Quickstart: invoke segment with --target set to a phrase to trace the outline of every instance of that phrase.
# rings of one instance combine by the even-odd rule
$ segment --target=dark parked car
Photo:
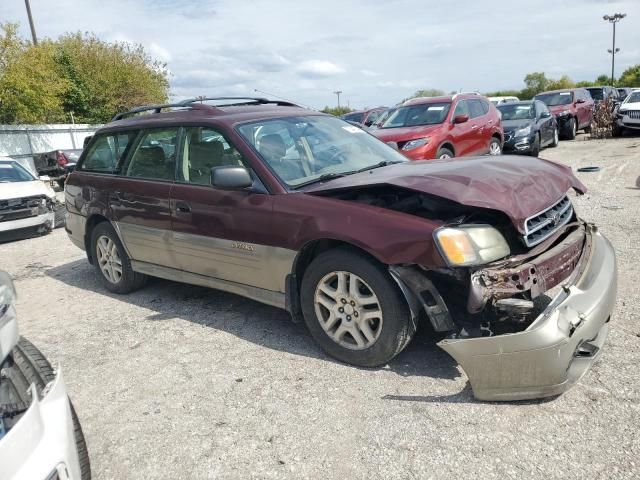
[[[560,132],[560,138],[574,140],[578,130],[583,129],[585,133],[590,132],[593,118],[594,104],[594,100],[586,90],[581,88],[570,89],[550,91],[537,94],[533,99],[542,101],[556,118]]]
[[[393,112],[379,128],[371,131],[374,136],[388,143],[397,145],[399,151],[412,160],[441,159],[462,156],[487,154],[496,155],[501,154],[503,135],[500,116],[495,106],[482,96],[473,93],[467,94],[463,93],[451,96],[414,98],[407,101]]]
[[[616,88],[609,86],[597,86],[595,87],[591,87],[585,88],[589,93],[595,102],[597,103],[604,100],[609,100],[613,103],[619,103],[622,99],[619,98],[618,90]]]
[[[167,106],[144,107],[152,113],[138,116],[120,115],[95,134],[66,183],[67,230],[73,243],[85,250],[104,286],[114,293],[129,293],[143,286],[148,275],[225,290],[289,311],[294,321],[304,321],[315,340],[331,355],[347,363],[369,367],[385,364],[406,347],[421,320],[446,337],[438,344],[462,365],[478,398],[499,400],[532,398],[560,394],[580,378],[597,357],[605,341],[616,294],[615,250],[596,227],[581,220],[574,211],[568,191],[585,192],[585,188],[566,166],[535,158],[477,157],[431,162],[413,162],[366,132],[342,120],[287,103],[258,99],[236,100],[234,105],[220,105],[221,99],[200,99]],[[544,302],[546,291],[562,285],[552,301]]]
[[[504,139],[503,152],[525,153],[537,157],[541,148],[548,146],[554,147],[558,145],[559,131],[556,120],[544,103],[538,100],[509,103],[503,103],[497,107],[502,115],[502,122],[504,133]]]
[[[372,125],[377,122],[378,117],[388,108],[384,107],[377,107],[377,108],[365,110],[351,112],[340,117],[343,119],[350,122],[355,122],[363,125],[367,127],[373,126]]]

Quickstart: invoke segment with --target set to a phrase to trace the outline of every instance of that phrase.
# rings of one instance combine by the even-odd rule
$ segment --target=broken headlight
[[[458,227],[444,227],[434,231],[434,237],[439,250],[443,257],[450,266],[472,266],[485,264],[504,257],[510,254],[509,246],[500,232],[491,225],[462,225]]]

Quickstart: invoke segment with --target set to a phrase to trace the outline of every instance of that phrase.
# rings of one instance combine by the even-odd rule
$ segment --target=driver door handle
[[[191,208],[189,204],[185,202],[179,201],[177,201],[175,205],[175,211],[177,214],[182,213],[189,213],[191,212]]]

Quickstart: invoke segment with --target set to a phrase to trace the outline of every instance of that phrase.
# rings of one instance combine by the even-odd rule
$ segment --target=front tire
[[[559,143],[559,131],[558,127],[555,127],[554,130],[552,144],[551,142],[550,147],[557,147]]]
[[[494,156],[500,155],[502,152],[502,147],[499,140],[495,137],[492,137],[492,138],[489,145],[489,155]]]
[[[110,291],[114,293],[124,294],[132,292],[142,287],[146,282],[147,277],[143,274],[133,271],[130,260],[114,228],[108,222],[104,222],[97,225],[92,232],[91,239],[93,264],[103,285]]]
[[[403,350],[415,333],[415,328],[405,299],[383,265],[351,248],[337,248],[322,253],[309,265],[302,280],[301,301],[305,322],[315,341],[330,355],[346,363],[364,367],[373,367],[385,364]]]
[[[454,157],[454,153],[450,150],[447,148],[443,147],[441,148],[440,148],[436,154],[436,158],[439,159],[445,159],[452,158]]]
[[[538,157],[539,156],[541,143],[540,138],[540,134],[538,133],[535,138],[534,142],[531,148],[530,155],[534,157]]]
[[[46,385],[55,379],[55,374],[51,365],[38,348],[25,338],[21,337],[12,353],[16,369],[15,375],[10,376],[13,390],[23,403],[30,404],[31,399],[28,394],[30,385],[35,384],[38,393],[41,397]],[[90,480],[91,474],[90,461],[84,435],[72,403],[69,402],[73,423],[75,440],[81,472],[81,480]]]
[[[566,136],[568,140],[574,140],[576,136],[577,132],[577,126],[575,118],[571,118],[568,122],[566,128]]]

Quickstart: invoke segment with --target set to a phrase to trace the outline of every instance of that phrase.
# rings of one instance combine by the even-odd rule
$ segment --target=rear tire
[[[383,265],[351,248],[338,248],[324,252],[314,259],[305,272],[301,288],[301,302],[305,323],[316,342],[330,355],[346,363],[364,367],[373,367],[385,364],[404,349],[415,333],[415,326],[405,299]]]
[[[17,378],[12,378],[15,392],[20,397],[22,402],[29,404],[32,400],[27,393],[30,385],[35,384],[37,391],[41,398],[46,385],[55,379],[55,374],[51,365],[41,352],[28,340],[21,337],[13,351],[12,356],[18,371]],[[72,403],[69,401],[73,423],[75,441],[77,448],[82,480],[90,480],[91,474],[90,461],[84,435]]]
[[[133,271],[130,260],[114,228],[107,222],[101,222],[91,232],[91,243],[93,264],[103,285],[110,291],[114,293],[125,294],[139,289],[145,284],[147,279],[146,275]]]

